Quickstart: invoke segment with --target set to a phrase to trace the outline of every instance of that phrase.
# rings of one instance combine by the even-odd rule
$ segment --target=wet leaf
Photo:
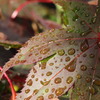
[[[98,100],[100,92],[100,78],[99,74],[100,58],[100,41],[98,37],[100,24],[97,20],[100,18],[99,11],[97,6],[88,5],[86,1],[86,3],[78,2],[80,3],[72,2],[67,2],[63,0],[61,0],[61,5],[63,5],[64,10],[69,12],[65,12],[65,16],[66,15],[68,19],[65,19],[65,26],[66,24],[66,20],[70,23],[66,26],[66,29],[53,29],[49,31],[45,31],[45,32],[33,37],[28,41],[23,46],[16,55],[12,58],[5,64],[2,72],[1,73],[1,78],[3,74],[3,73],[7,71],[10,68],[17,65],[27,65],[32,64],[33,66],[26,80],[24,87],[21,92],[17,95],[16,100],[47,100],[55,98],[60,96],[70,89],[73,85],[74,83],[75,85],[72,91],[71,100],[94,100],[95,97]],[[79,7],[84,14],[83,17],[81,13],[81,12],[72,11],[74,7]],[[96,18],[97,19],[95,23],[90,23],[92,19],[95,14],[97,15]],[[84,16],[86,13],[90,13],[88,14],[92,15],[88,17]],[[81,21],[84,21],[84,25],[83,26],[83,22],[80,24]],[[93,12],[90,12],[89,9],[93,10]]]

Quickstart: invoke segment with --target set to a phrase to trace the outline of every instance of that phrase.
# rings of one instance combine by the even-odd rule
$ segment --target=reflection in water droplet
[[[80,46],[80,50],[84,52],[85,51],[89,48],[88,40],[85,39],[81,44]]]
[[[8,46],[3,48],[6,50],[10,50],[11,48],[11,46]]]

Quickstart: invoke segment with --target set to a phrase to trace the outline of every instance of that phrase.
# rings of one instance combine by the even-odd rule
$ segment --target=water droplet
[[[46,90],[45,88],[45,92],[48,93],[49,91],[48,87]]]
[[[52,75],[52,71],[51,73],[50,71],[46,73],[46,76],[48,76]]]
[[[97,12],[98,12],[100,8],[98,5],[96,11]]]
[[[96,17],[93,17],[91,20],[92,23],[94,24],[96,21]]]
[[[62,79],[58,77],[59,78],[55,78],[54,82],[57,84],[61,83],[62,81]]]
[[[78,73],[76,77],[78,78],[76,79],[81,79],[83,77],[79,74]]]
[[[76,42],[72,40],[68,43],[71,45],[72,45]]]
[[[85,17],[89,17],[89,14],[85,14]]]
[[[73,81],[73,77],[69,76],[66,81],[67,84],[69,84]]]
[[[33,92],[34,95],[35,93],[35,95],[40,91],[37,89],[36,88]]]
[[[97,44],[100,49],[100,42],[97,43]]]
[[[44,100],[44,97],[43,96],[39,96],[39,98],[38,96],[36,100]]]
[[[63,56],[65,53],[66,52],[62,49],[58,51],[58,55]]]
[[[82,37],[87,35],[91,33],[92,32],[91,29],[87,29],[89,30],[83,32],[80,34]]]
[[[95,81],[94,79],[94,84],[100,86],[100,80],[96,79]]]
[[[64,92],[65,89],[63,88],[58,88],[58,90],[57,88],[55,92],[56,96],[61,96]]]
[[[72,20],[75,21],[79,20],[78,19],[78,16],[76,15],[75,15]]]
[[[28,97],[23,100],[29,100],[33,97],[31,96]]]
[[[38,81],[38,78],[36,78],[35,81]]]
[[[86,57],[87,55],[88,54],[83,54],[83,57]]]
[[[36,75],[32,75],[31,78],[34,78],[35,76]]]
[[[8,46],[3,48],[6,50],[10,50],[11,48],[11,46]]]
[[[28,86],[31,86],[33,82],[32,82],[31,78],[27,83]]]
[[[91,57],[89,58],[94,58],[96,56],[93,54],[88,55]]]
[[[33,72],[36,73],[37,73],[37,71],[33,66]]]
[[[96,91],[94,87],[89,87],[89,91],[93,96],[96,92]]]
[[[66,62],[70,61],[70,57],[66,57],[65,60]]]
[[[25,91],[26,94],[30,92],[30,89],[28,89],[26,90]]]
[[[80,22],[82,26],[83,25],[86,23],[83,21]]]
[[[73,10],[75,12],[77,12],[81,9],[79,7],[75,7]]]
[[[80,46],[80,50],[84,52],[85,51],[89,48],[88,40],[85,39],[81,44]]]
[[[49,81],[45,81],[47,82],[40,81],[41,84],[45,86],[49,84],[51,82]]]
[[[82,71],[86,71],[87,67],[88,66],[83,65],[82,64],[80,68]]]
[[[51,66],[52,66],[55,64],[53,63],[48,64]]]
[[[75,49],[73,48],[72,48],[68,50],[68,54],[71,55],[73,55],[75,53]]]
[[[55,88],[52,88],[51,92],[52,90],[52,94],[55,90]]]
[[[70,72],[71,72],[75,71],[76,65],[76,59],[74,59],[74,60],[69,63],[69,64],[65,66],[65,69],[69,71]]]
[[[40,52],[40,54],[45,54],[49,52],[50,50],[50,48],[44,48],[46,49],[42,49]]]
[[[48,97],[48,99],[50,99],[54,98],[54,94],[50,94]]]
[[[86,78],[87,83],[91,82],[92,79],[89,77]]]
[[[41,64],[39,64],[39,66],[41,69],[45,69],[46,67],[46,62],[41,62]]]

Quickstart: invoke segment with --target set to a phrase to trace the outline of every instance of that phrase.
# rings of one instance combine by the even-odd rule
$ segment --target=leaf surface
[[[22,92],[17,95],[16,100],[47,100],[60,96],[70,89],[73,85],[75,82],[75,86],[72,93],[71,98],[72,100],[76,99],[77,100],[94,100],[92,99],[96,97],[92,94],[95,94],[94,89],[95,88],[98,90],[100,87],[98,88],[100,81],[99,70],[98,69],[100,65],[100,54],[97,52],[100,52],[100,42],[97,35],[98,35],[99,31],[99,24],[98,19],[100,18],[98,7],[94,6],[90,6],[86,4],[80,3],[76,4],[76,2],[67,2],[63,0],[61,0],[61,6],[62,4],[65,11],[67,10],[67,12],[65,12],[65,16],[67,16],[65,20],[66,29],[58,29],[47,31],[30,39],[19,51],[14,57],[14,58],[9,59],[11,60],[5,64],[2,74],[10,68],[17,65],[24,65],[33,64],[33,66],[29,74],[23,89],[22,88]],[[73,11],[74,6],[75,7],[78,7],[82,10],[79,12]],[[91,23],[92,19],[96,13],[96,16],[97,14],[95,23]],[[88,12],[91,16],[88,17],[84,16]],[[91,79],[89,83],[87,81],[88,76]],[[89,9],[93,9],[93,12],[90,12]],[[84,21],[84,24],[80,24],[81,21]],[[81,11],[84,13],[82,17],[81,15]],[[76,16],[78,16],[78,20],[76,20]],[[100,92],[99,90],[97,93],[98,95]],[[99,98],[99,95],[95,96]],[[71,20],[73,19],[74,16],[75,20]],[[85,11],[83,9],[84,7]],[[50,59],[47,58],[50,57]]]

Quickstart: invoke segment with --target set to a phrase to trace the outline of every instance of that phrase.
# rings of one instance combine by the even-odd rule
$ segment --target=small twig
[[[5,72],[4,75],[8,82],[9,82],[12,94],[11,100],[15,100],[16,94],[15,89],[14,91],[14,87],[10,79],[9,78]],[[0,69],[1,70],[2,70],[1,66]]]

